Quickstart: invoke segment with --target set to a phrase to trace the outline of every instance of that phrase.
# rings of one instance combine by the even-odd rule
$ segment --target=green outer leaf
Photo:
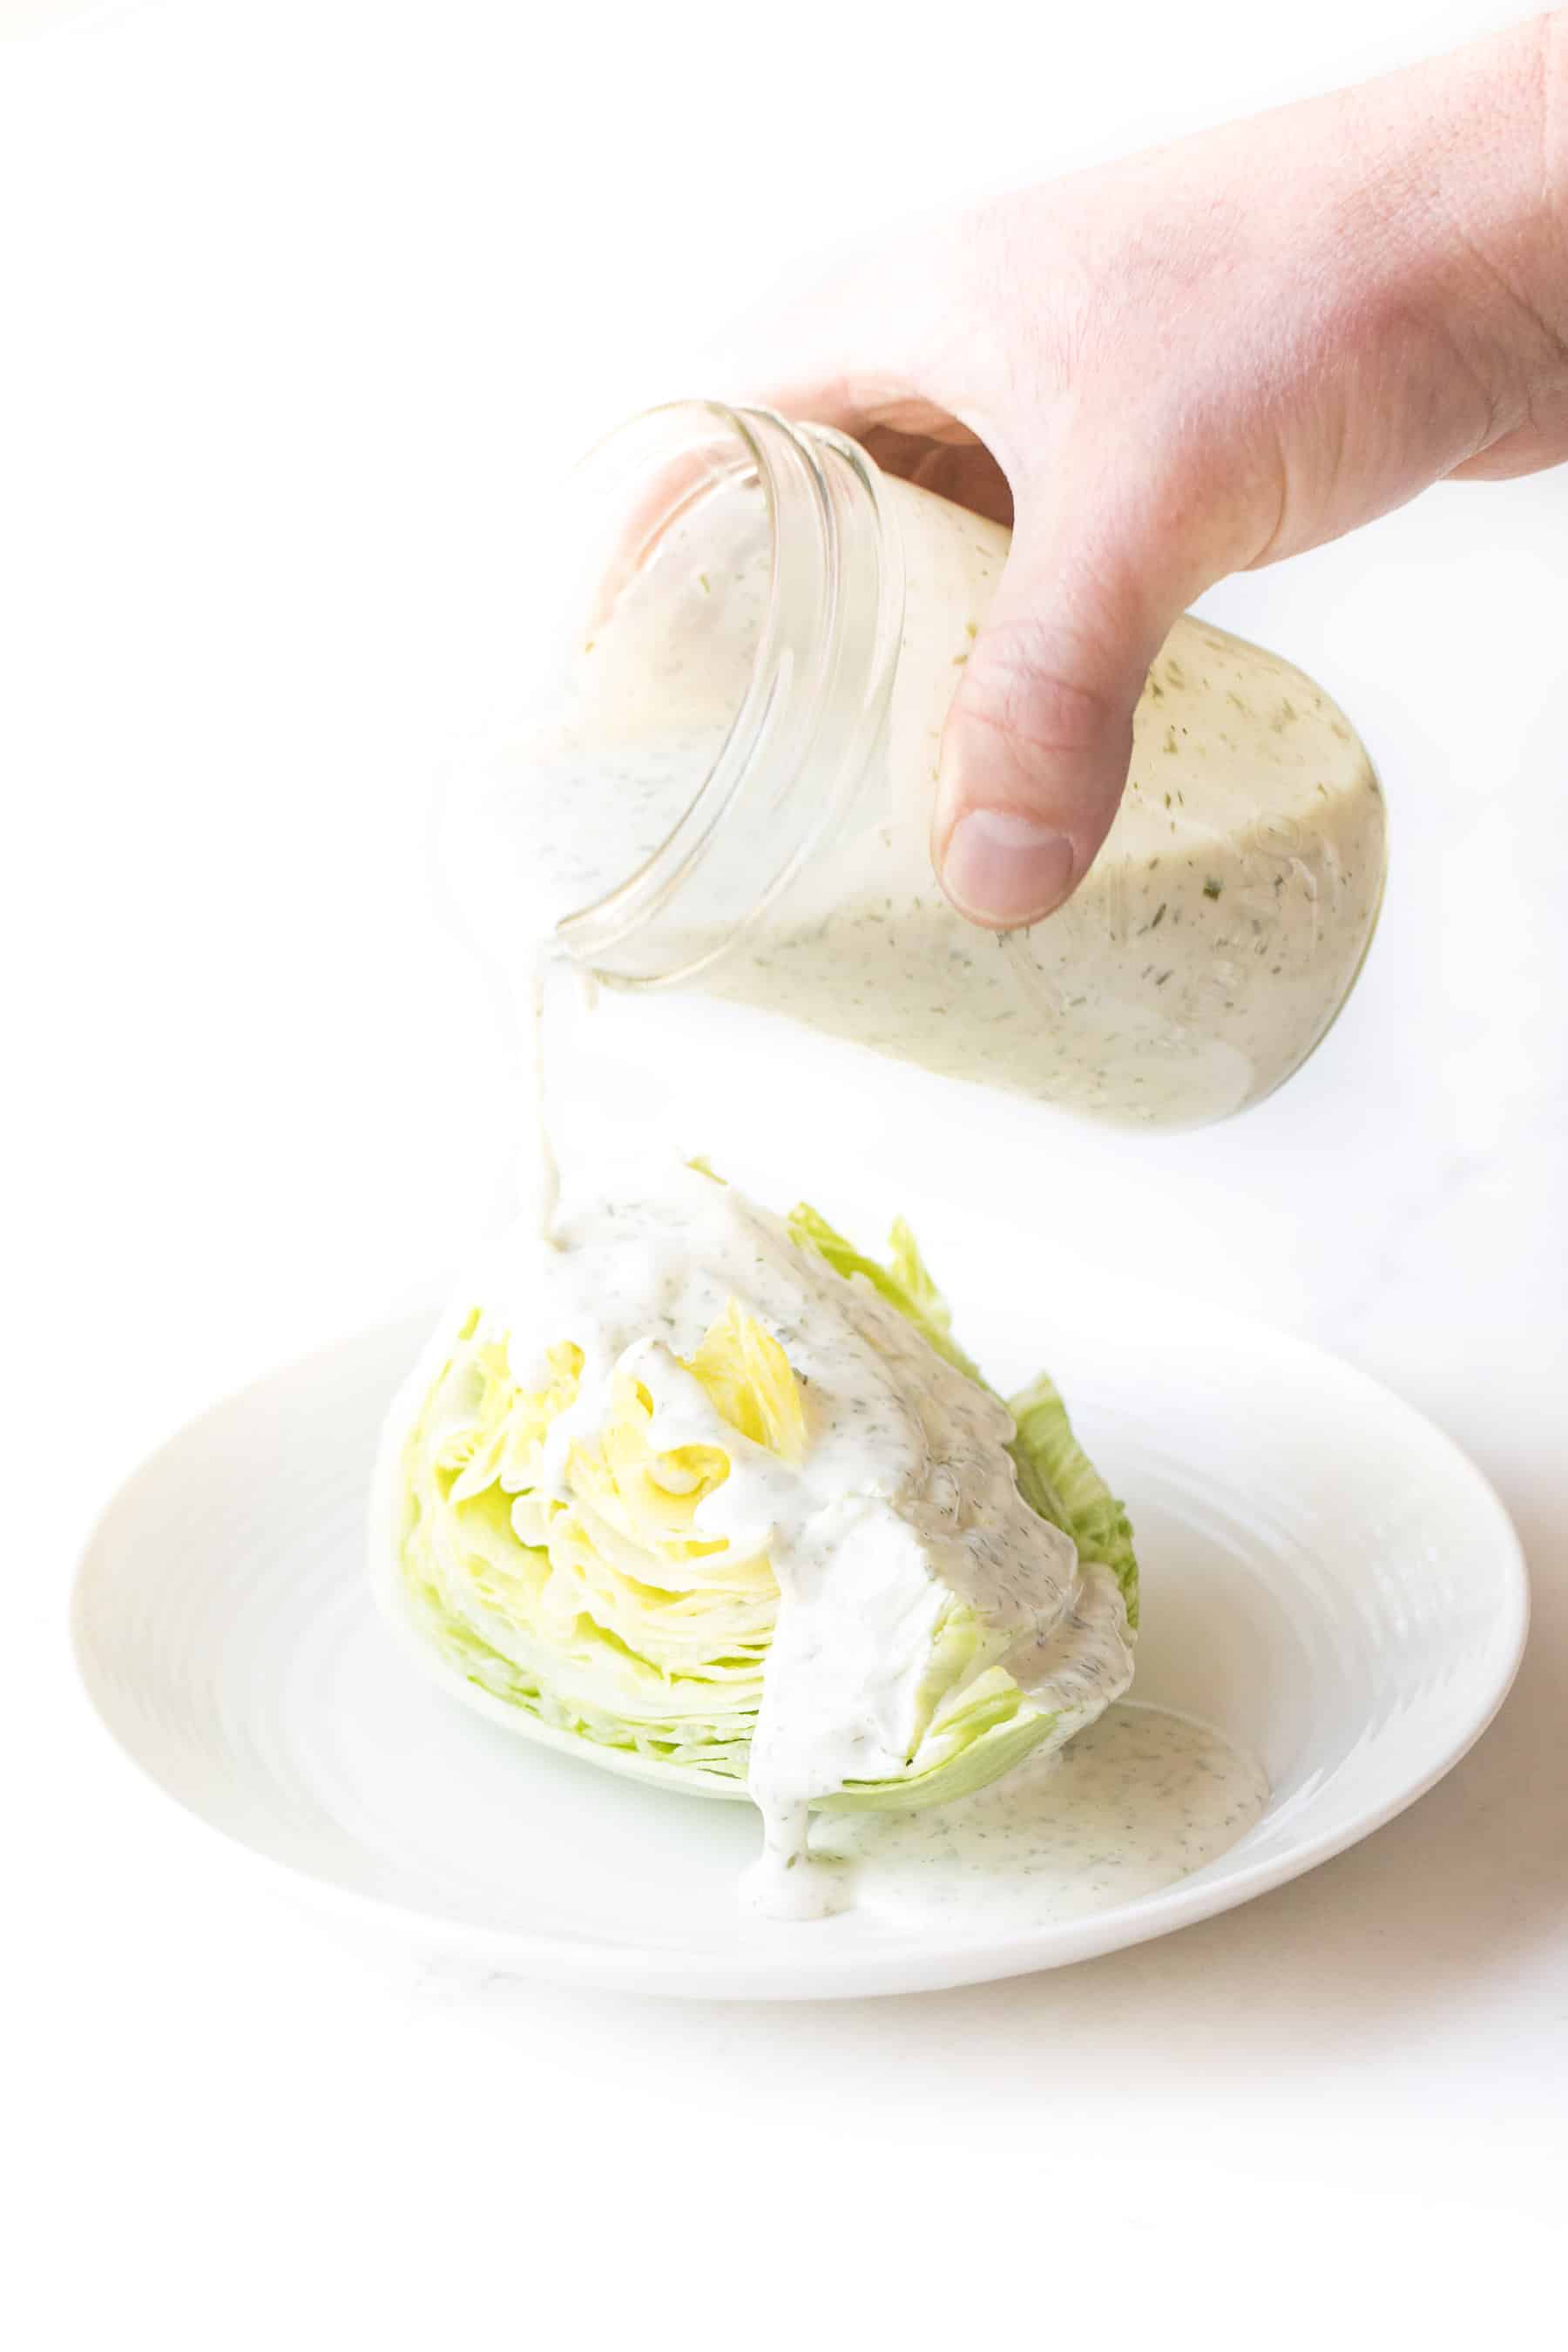
[[[1037,1509],[1025,1479],[1024,1466],[1050,1491],[1058,1507],[1044,1514],[1073,1536],[1082,1559],[1104,1564],[1116,1576],[1132,1631],[1139,1623],[1139,1578],[1131,1524],[1124,1507],[1101,1479],[1077,1442],[1063,1400],[1050,1379],[1042,1373],[1024,1391],[1008,1402],[1018,1433],[1011,1452],[1019,1470],[1020,1489]]]

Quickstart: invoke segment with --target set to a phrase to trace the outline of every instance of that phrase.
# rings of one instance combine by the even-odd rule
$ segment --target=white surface
[[[79,2344],[147,2314],[168,2345],[516,2336],[555,2304],[595,2342],[641,2314],[646,2342],[779,2336],[838,2277],[841,2317],[934,2337],[992,2295],[1044,2338],[1103,2309],[1201,2311],[1210,2343],[1462,2339],[1521,2321],[1555,2281],[1568,2053],[1568,1502],[1563,1465],[1568,1125],[1566,477],[1437,493],[1352,541],[1223,590],[1209,606],[1320,675],[1373,743],[1391,795],[1394,873],[1381,935],[1353,1006],[1304,1074],[1234,1129],[1145,1148],[890,1085],[841,1057],[735,1055],[707,1147],[767,1189],[809,1191],[852,1160],[859,1181],[1055,1212],[1037,1265],[1111,1256],[1327,1342],[1403,1393],[1472,1451],[1510,1504],[1535,1571],[1532,1645],[1500,1722],[1444,1786],[1363,1847],[1237,1914],[1084,1968],[967,1993],[780,2012],[516,1990],[464,1969],[399,1969],[194,1866],[187,1827],[121,1768],[71,1690],[64,1628],[69,1566],[90,1517],[148,1446],[221,1389],[438,1284],[504,1121],[468,969],[429,917],[420,863],[430,780],[455,742],[505,714],[534,467],[651,394],[689,386],[693,342],[776,254],[979,181],[1071,161],[1356,74],[1514,12],[1436,0],[1328,0],[1287,20],[1228,0],[1098,10],[795,7],[534,12],[491,0],[171,0],[65,10],[26,0],[0,54],[0,767],[10,800],[5,943],[13,1030],[6,1741],[10,1862],[31,1926],[9,1943],[7,2116],[28,2174],[0,2299],[40,2295],[23,2342]],[[809,1119],[760,1170],[766,1081]],[[462,1102],[475,1147],[461,1168],[431,1107]],[[790,2261],[764,2269],[762,2235],[781,2216]],[[890,2247],[918,2257],[889,2300]]]
[[[758,1814],[637,1786],[479,1719],[421,1673],[371,1601],[363,1522],[369,1466],[387,1405],[425,1344],[427,1322],[399,1323],[327,1349],[212,1409],[144,1465],[110,1507],[83,1563],[74,1611],[78,1653],[93,1701],[128,1755],[174,1801],[262,1862],[300,1874],[335,1911],[497,1972],[641,1991],[794,2000],[933,1990],[1067,1965],[1213,1916],[1300,1874],[1383,1824],[1438,1778],[1489,1722],[1517,1666],[1529,1606],[1520,1549],[1496,1498],[1449,1442],[1387,1392],[1300,1342],[1153,1294],[1047,1301],[1018,1287],[1021,1237],[996,1224],[971,1243],[958,1328],[1007,1391],[1031,1376],[1036,1320],[1050,1313],[1054,1361],[1092,1459],[1113,1463],[1140,1540],[1142,1622],[1136,1696],[1215,1726],[1266,1770],[1270,1801],[1239,1843],[1187,1878],[1131,1902],[1023,1933],[937,1915],[914,1925],[860,1906],[812,1926],[742,1916],[737,1885],[761,1838]],[[1137,1318],[1136,1362],[1120,1337]]]

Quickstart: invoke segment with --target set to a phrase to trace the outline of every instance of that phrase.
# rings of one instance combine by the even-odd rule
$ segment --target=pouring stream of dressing
[[[552,971],[561,971],[559,960],[552,956],[545,942],[535,945],[528,984],[526,1018],[521,1024],[526,1037],[533,1149],[524,1151],[523,1186],[528,1220],[545,1246],[554,1246],[554,1225],[560,1204],[561,1172],[550,1124],[547,1093],[547,1003]]]

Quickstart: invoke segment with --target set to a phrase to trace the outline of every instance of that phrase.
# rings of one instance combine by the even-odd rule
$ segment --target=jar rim
[[[767,505],[770,547],[768,613],[753,653],[750,676],[724,738],[658,846],[612,888],[558,920],[555,941],[574,960],[589,963],[652,919],[677,875],[686,868],[739,789],[745,761],[733,756],[737,740],[753,733],[768,667],[770,626],[774,615],[778,536],[776,485],[757,436],[746,422],[746,413],[719,401],[687,399],[658,404],[604,435],[572,467],[566,489],[591,491],[599,475],[612,467],[634,438],[684,418],[706,418],[738,444],[754,472]],[[695,501],[679,498],[681,459],[664,460],[663,470],[676,472],[669,497],[630,553],[633,572]],[[647,512],[646,496],[637,508],[637,521]]]
[[[847,461],[854,507],[873,525],[878,624],[868,643],[847,653],[886,674],[870,688],[889,688],[899,631],[888,628],[889,605],[901,626],[903,580],[896,532],[884,528],[875,465],[864,450],[829,428],[794,423],[773,409],[687,399],[651,408],[604,437],[574,468],[568,484],[584,489],[667,436],[677,454],[655,466],[655,487],[634,508],[634,568],[693,504],[681,476],[701,478],[710,495],[755,481],[765,502],[770,557],[767,604],[746,683],[726,732],[658,845],[609,890],[558,920],[552,938],[560,952],[624,985],[658,986],[689,979],[726,951],[737,929],[756,918],[805,862],[834,813],[827,782],[814,793],[798,773],[823,730],[823,712],[846,661],[845,621],[851,607],[863,623],[866,594],[846,593],[846,490],[826,473],[833,453]],[[779,831],[772,872],[760,876],[755,896],[725,933],[700,950],[650,971],[638,969],[661,920],[677,907],[721,834],[731,838],[752,805],[752,786]],[[693,464],[692,450],[722,439],[733,442],[740,462],[726,471]]]

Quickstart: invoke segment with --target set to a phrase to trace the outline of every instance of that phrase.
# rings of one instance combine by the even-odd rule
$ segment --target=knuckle
[[[1005,732],[1040,755],[1082,754],[1100,746],[1118,715],[1110,694],[1087,679],[1057,633],[1042,624],[1024,620],[1004,625],[996,634],[996,641],[976,650],[965,677],[964,699],[973,717]]]

